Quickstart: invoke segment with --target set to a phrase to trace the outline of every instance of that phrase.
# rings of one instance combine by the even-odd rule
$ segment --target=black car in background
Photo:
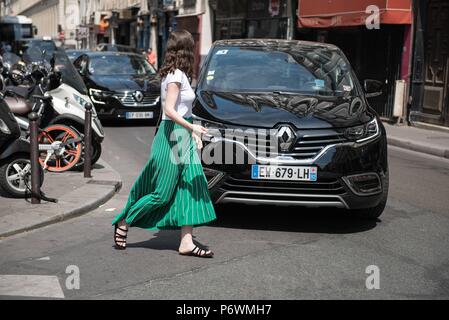
[[[77,58],[83,54],[88,52],[90,50],[84,49],[78,49],[80,50],[74,49],[69,49],[65,50],[67,55],[71,62],[72,62],[77,59]]]
[[[113,44],[105,43],[100,43],[102,44],[98,44],[95,50],[98,51],[104,51],[119,52],[138,53],[137,49],[134,49],[136,48],[130,46]]]
[[[204,136],[204,147],[201,154],[205,173],[208,179],[211,195],[215,203],[230,203],[293,205],[312,207],[333,207],[344,208],[355,214],[370,218],[376,218],[381,215],[387,201],[389,181],[387,157],[387,143],[385,130],[377,114],[370,108],[367,98],[380,94],[381,82],[366,79],[362,88],[343,53],[336,46],[319,43],[281,40],[246,40],[224,40],[215,42],[208,55],[200,73],[196,90],[197,98],[193,106],[194,119],[209,129],[209,134]]]
[[[160,104],[160,80],[155,70],[142,55],[130,53],[114,52],[88,52],[83,54],[74,61],[74,65],[83,78],[100,119],[145,119],[151,122],[156,122],[159,117],[161,109]]]

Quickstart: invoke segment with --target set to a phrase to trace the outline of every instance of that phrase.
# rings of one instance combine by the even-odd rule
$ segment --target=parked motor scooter
[[[68,58],[64,51],[57,51],[54,53],[51,65],[52,69],[62,74],[63,82],[58,86],[47,91],[47,95],[52,96],[52,108],[54,112],[52,119],[49,119],[48,125],[63,125],[68,126],[77,131],[82,138],[84,137],[85,115],[85,105],[89,103],[93,104],[87,94],[87,90],[84,83]],[[92,164],[96,163],[100,157],[102,151],[101,144],[104,138],[104,130],[94,108],[93,111],[91,127],[92,125]],[[44,50],[39,57],[37,54],[28,54],[26,64],[42,64],[46,54]],[[82,145],[82,154],[80,159],[73,168],[78,170],[82,170],[84,162],[84,142]]]
[[[27,190],[31,190],[31,173],[30,150],[30,145],[29,141],[22,137],[19,126],[9,108],[3,99],[4,81],[0,74],[0,192],[13,197],[22,197],[26,195]],[[42,169],[40,182],[42,186],[44,178]]]
[[[77,130],[69,126],[57,123],[51,124],[57,114],[56,114],[52,104],[52,98],[48,93],[48,91],[58,87],[61,82],[61,77],[58,73],[48,69],[49,67],[42,64],[30,64],[26,70],[13,70],[10,74],[16,74],[16,78],[12,79],[15,86],[10,86],[6,87],[6,94],[5,101],[13,113],[26,138],[28,138],[29,122],[27,117],[30,112],[35,112],[39,115],[40,119],[39,123],[40,131],[38,138],[39,143],[40,161],[44,169],[55,172],[61,172],[69,170],[75,167],[78,163],[82,154],[82,136]]]
[[[52,102],[56,115],[50,124],[61,124],[73,127],[77,130],[84,136],[85,118],[85,106],[89,103],[93,105],[91,100],[87,93],[87,89],[82,79],[63,49],[58,49],[54,54],[54,60],[55,62],[54,69],[61,72],[63,81],[61,85],[47,92],[53,97]],[[93,107],[92,121],[91,125],[92,129],[92,153],[91,158],[92,164],[95,164],[101,156],[102,150],[101,144],[104,139],[104,130],[95,110]],[[74,169],[82,170],[84,162],[84,143],[83,145],[83,153],[79,162]],[[32,59],[37,61],[37,56]]]

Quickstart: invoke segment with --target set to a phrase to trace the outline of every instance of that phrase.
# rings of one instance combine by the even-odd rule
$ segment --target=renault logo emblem
[[[293,130],[288,126],[282,126],[278,131],[276,135],[277,138],[279,142],[280,148],[280,150],[284,152],[289,151],[290,147],[291,147],[295,140],[296,136]]]
[[[140,91],[136,91],[134,94],[134,98],[137,102],[141,103],[142,102],[144,98],[144,94]]]

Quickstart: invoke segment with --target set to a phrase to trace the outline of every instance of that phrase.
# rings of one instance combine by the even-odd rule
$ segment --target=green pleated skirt
[[[178,229],[183,226],[197,226],[206,224],[216,219],[214,208],[208,190],[207,183],[197,151],[196,144],[188,130],[170,120],[162,120],[155,137],[149,159],[142,171],[133,185],[126,204],[122,211],[112,221],[113,225],[123,219],[131,226],[150,230],[173,229]],[[191,118],[186,119],[191,122]]]

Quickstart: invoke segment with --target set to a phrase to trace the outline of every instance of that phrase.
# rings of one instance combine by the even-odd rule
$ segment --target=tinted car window
[[[140,75],[153,74],[157,72],[154,69],[143,57],[131,55],[99,55],[90,57],[89,72],[94,75]]]
[[[220,47],[215,48],[206,69],[203,83],[205,90],[222,91],[259,91],[263,92],[270,91],[280,91],[327,95],[339,95],[350,94],[354,88],[354,83],[349,65],[338,51],[321,48],[303,52],[270,50],[266,48],[234,47]]]
[[[84,51],[70,50],[66,50],[66,53],[68,57],[71,61],[73,61],[83,54],[84,53],[86,52]]]

